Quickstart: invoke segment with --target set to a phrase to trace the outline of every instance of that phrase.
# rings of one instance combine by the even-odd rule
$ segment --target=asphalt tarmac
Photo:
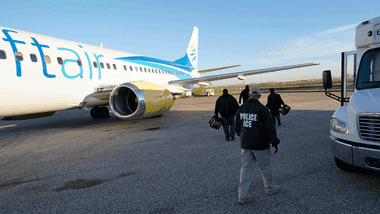
[[[130,121],[119,121],[112,114],[110,119],[98,120],[92,119],[87,110],[74,110],[58,112],[52,117],[21,121],[0,121],[0,213],[380,213],[380,175],[369,172],[345,172],[336,167],[330,151],[329,122],[333,113],[340,106],[338,102],[327,97],[322,93],[281,93],[283,99],[292,109],[288,115],[282,117],[282,126],[276,126],[280,142],[278,154],[272,154],[272,165],[275,183],[281,187],[278,193],[270,196],[265,195],[261,175],[257,167],[250,189],[251,201],[244,205],[236,204],[240,167],[240,143],[238,138],[233,141],[224,141],[223,129],[215,130],[210,128],[208,122],[213,114],[215,102],[218,96],[184,98],[176,99],[171,111],[159,118]],[[267,95],[264,93],[260,101],[265,104]]]

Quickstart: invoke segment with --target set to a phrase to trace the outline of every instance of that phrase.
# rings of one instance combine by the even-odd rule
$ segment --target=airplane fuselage
[[[151,82],[165,86],[169,81],[190,78],[197,76],[191,66],[181,66],[171,62],[137,55],[95,46],[34,34],[12,29],[0,27],[0,67],[2,75],[0,77],[0,117],[62,110],[106,104],[108,101],[82,104],[85,97],[95,92],[99,86],[113,86],[132,81],[142,81]]]

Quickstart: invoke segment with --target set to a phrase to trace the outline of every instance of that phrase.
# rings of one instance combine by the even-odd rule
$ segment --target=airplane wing
[[[226,69],[240,66],[242,65],[234,65],[232,66],[222,67],[218,68],[208,69],[202,70],[198,70],[199,75],[200,74],[208,72],[210,72],[218,70]]]
[[[233,78],[235,77],[241,80],[244,80],[246,75],[247,76],[254,75],[272,72],[291,69],[305,67],[318,65],[321,63],[316,62],[310,63],[309,63],[294,65],[279,67],[269,68],[265,69],[253,70],[238,72],[223,74],[209,76],[196,78],[177,80],[171,81],[167,84],[175,86],[180,86],[192,84],[209,85],[209,82],[212,81],[227,79]]]

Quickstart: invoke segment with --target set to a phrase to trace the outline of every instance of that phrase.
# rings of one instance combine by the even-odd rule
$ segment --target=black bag
[[[214,115],[210,120],[209,122],[210,126],[211,127],[218,130],[223,124],[223,120],[222,119],[217,117]]]
[[[287,113],[288,115],[289,110],[290,112],[291,107],[287,105],[285,105],[280,109],[280,113],[285,116]]]

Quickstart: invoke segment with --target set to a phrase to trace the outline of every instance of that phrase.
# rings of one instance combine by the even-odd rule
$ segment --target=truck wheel
[[[354,172],[356,168],[356,167],[350,164],[344,162],[334,157],[334,159],[336,166],[340,169],[344,171],[350,172]]]

